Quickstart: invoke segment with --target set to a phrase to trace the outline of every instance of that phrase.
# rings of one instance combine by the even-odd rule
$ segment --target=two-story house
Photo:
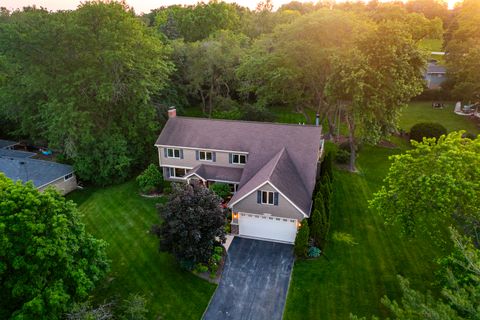
[[[320,126],[282,124],[244,121],[218,120],[182,117],[177,117],[175,109],[170,109],[169,118],[155,145],[159,153],[159,163],[165,178],[171,181],[183,181],[188,182],[192,179],[197,179],[208,185],[217,182],[230,184],[233,195],[228,205],[232,210],[232,232],[241,236],[274,241],[293,243],[299,226],[302,220],[309,217],[312,205],[312,195],[315,185],[318,167],[323,147]]]

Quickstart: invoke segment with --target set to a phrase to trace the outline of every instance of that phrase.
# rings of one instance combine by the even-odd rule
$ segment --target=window
[[[244,154],[232,154],[232,163],[235,164],[246,164],[247,156]]]
[[[273,205],[274,203],[274,192],[266,191],[262,191],[262,195],[261,202],[263,204],[268,204]]]
[[[180,159],[181,157],[181,153],[180,149],[168,148],[167,147],[166,157],[169,158],[175,158]]]
[[[186,174],[186,169],[182,168],[175,168],[169,167],[168,169],[169,177],[177,178],[181,178],[185,176]]]
[[[206,161],[213,161],[213,157],[212,152],[206,151],[200,151],[199,154],[199,160]]]
[[[72,178],[73,177],[73,173],[71,173],[64,176],[64,181],[66,181]]]

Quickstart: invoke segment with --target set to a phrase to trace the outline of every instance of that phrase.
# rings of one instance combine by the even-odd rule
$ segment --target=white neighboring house
[[[233,195],[228,205],[232,210],[231,232],[240,236],[279,242],[293,243],[299,226],[302,220],[309,217],[312,205],[312,195],[315,185],[319,163],[323,150],[323,141],[321,137],[322,126],[298,125],[226,120],[217,120],[197,118],[177,117],[175,109],[170,109],[169,118],[155,145],[158,149],[160,166],[167,180],[188,182],[193,179],[198,180],[207,185],[217,182],[230,184]]]

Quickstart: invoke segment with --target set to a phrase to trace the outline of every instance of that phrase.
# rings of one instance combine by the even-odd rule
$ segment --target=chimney
[[[176,108],[172,106],[173,107],[169,107],[168,112],[168,118],[172,118],[176,117]]]
[[[316,113],[315,124],[317,126],[319,126],[319,117],[320,117],[319,113]]]

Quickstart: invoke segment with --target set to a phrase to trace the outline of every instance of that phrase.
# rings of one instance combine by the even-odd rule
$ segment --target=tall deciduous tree
[[[480,138],[473,140],[462,138],[462,133],[452,133],[445,137],[441,137],[438,141],[433,138],[420,143],[412,142],[414,149],[408,151],[404,154],[393,156],[393,162],[385,180],[385,184],[370,202],[370,206],[378,210],[385,218],[388,223],[400,224],[406,234],[412,234],[417,231],[422,231],[434,235],[443,230],[444,226],[457,222],[461,228],[467,228],[467,233],[477,234],[480,218],[480,155]]]
[[[385,22],[358,39],[353,49],[343,52],[334,61],[332,74],[329,78],[325,90],[325,94],[332,105],[336,106],[348,127],[351,156],[350,161],[350,170],[355,171],[356,150],[358,143],[357,134],[365,141],[376,143],[382,135],[396,131],[399,111],[411,98],[421,93],[423,84],[422,69],[427,59],[412,39],[411,34],[406,31],[402,30],[402,23],[396,22]]]
[[[272,34],[266,35],[255,42],[251,51],[246,57],[238,70],[238,74],[243,83],[242,90],[247,94],[255,95],[260,106],[286,106],[304,114],[308,123],[310,120],[305,111],[306,107],[317,110],[325,114],[328,110],[324,93],[325,84],[330,73],[332,56],[336,52],[345,50],[351,46],[356,36],[364,32],[369,28],[367,23],[352,13],[323,9],[316,12],[298,18],[291,23],[278,26]]]
[[[248,37],[241,35],[237,35],[228,31],[219,31],[208,38],[202,41],[185,44],[186,48],[183,51],[185,55],[185,64],[183,65],[186,69],[183,73],[185,76],[184,80],[189,91],[201,102],[203,112],[210,117],[215,107],[230,101],[231,97],[237,95],[237,90],[239,85],[235,75],[235,71],[249,44]]]
[[[450,38],[447,44],[446,49],[448,53],[446,57],[448,66],[449,77],[453,82],[453,93],[457,99],[467,102],[480,103],[480,2],[475,0],[465,0],[456,11],[456,15],[454,21],[449,30]]]
[[[184,267],[191,268],[198,263],[207,263],[213,252],[214,247],[216,243],[225,241],[225,232],[226,216],[221,205],[222,199],[209,189],[198,183],[191,184],[173,184],[173,189],[166,204],[159,207],[161,224],[154,227],[154,231],[160,239],[160,250],[172,253],[176,258]]]
[[[147,160],[145,156],[151,148],[155,138],[155,132],[159,129],[155,108],[151,102],[152,95],[164,86],[172,67],[166,59],[166,49],[158,37],[141,22],[130,10],[120,3],[95,1],[82,4],[77,10],[53,13],[41,10],[15,11],[5,23],[0,24],[1,67],[5,75],[4,85],[0,87],[0,114],[17,123],[17,134],[27,136],[39,141],[47,141],[50,147],[58,149],[73,161],[78,174],[81,178],[102,184],[111,183],[126,177],[133,166]]]
[[[73,202],[67,201],[53,189],[47,189],[41,193],[30,183],[25,185],[13,182],[0,173],[0,288],[0,318],[31,319],[60,319],[73,302],[85,300],[95,285],[105,274],[109,265],[105,251],[106,243],[93,237],[85,231],[85,225],[80,222],[80,216]]]

